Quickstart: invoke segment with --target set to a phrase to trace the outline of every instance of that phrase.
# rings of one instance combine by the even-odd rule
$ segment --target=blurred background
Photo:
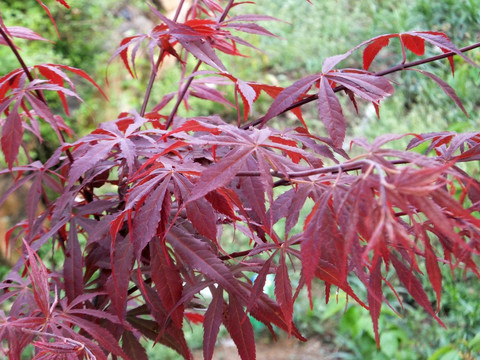
[[[230,72],[240,79],[282,86],[287,86],[301,77],[320,71],[323,60],[327,57],[345,52],[365,40],[378,35],[413,30],[444,31],[458,48],[479,41],[480,0],[446,0],[435,2],[425,0],[381,1],[312,0],[312,4],[299,0],[258,0],[257,5],[237,6],[232,13],[249,13],[268,14],[284,21],[263,23],[265,27],[281,37],[271,38],[248,35],[246,39],[265,53],[259,53],[245,47],[239,50],[249,57],[221,58]],[[390,359],[409,360],[419,359],[438,360],[477,359],[480,352],[480,282],[474,276],[456,271],[453,276],[445,266],[444,290],[440,315],[448,328],[442,328],[399,291],[399,296],[405,299],[403,308],[392,306],[401,316],[385,306],[380,321],[381,349],[377,351],[370,318],[366,311],[346,299],[343,293],[333,294],[327,305],[320,282],[313,310],[309,309],[308,299],[302,295],[295,305],[295,321],[302,333],[310,339],[306,344],[299,344],[282,336],[274,347],[269,332],[259,324],[255,324],[259,346],[258,359]],[[42,63],[59,63],[83,69],[108,93],[110,101],[105,101],[92,86],[82,79],[71,76],[85,104],[72,100],[72,114],[66,120],[78,135],[87,134],[99,123],[116,118],[120,112],[140,109],[151,68],[147,56],[140,57],[137,66],[138,79],[132,79],[118,58],[106,66],[122,38],[149,31],[158,22],[144,1],[90,0],[70,0],[70,11],[50,1],[48,5],[59,27],[60,39],[40,6],[35,1],[1,0],[0,5],[1,16],[7,26],[26,26],[55,43],[16,40],[27,65]],[[360,102],[358,114],[341,98],[349,124],[348,138],[363,137],[370,139],[385,133],[445,131],[478,131],[480,123],[479,71],[456,57],[454,77],[446,60],[422,66],[422,70],[430,71],[444,79],[456,90],[470,116],[466,117],[434,82],[413,71],[392,75],[391,79],[397,82],[395,95],[382,104],[379,119],[370,104]],[[178,86],[181,70],[173,63],[162,68],[153,90],[151,104],[155,103]],[[236,115],[221,105],[200,100],[191,99],[192,110],[181,109],[180,116],[219,114],[226,120],[236,121]],[[372,64],[370,71],[378,71],[401,62],[402,57],[398,41],[393,40]],[[36,158],[45,161],[57,145],[45,127],[46,142],[40,145],[31,139]],[[0,46],[0,67],[2,75],[20,66],[8,47]],[[314,104],[304,107],[304,117],[312,132],[324,134],[324,130],[316,116]],[[190,344],[194,349],[202,349],[202,325],[187,324]],[[158,346],[148,349],[151,359],[178,359],[173,351]],[[216,359],[232,359],[235,351],[225,336],[220,342]],[[254,105],[252,120],[264,114],[272,100],[265,96]],[[279,117],[270,125],[282,127],[298,126],[294,117],[287,114]],[[357,52],[340,66],[362,68],[361,52]],[[6,230],[9,207],[0,209],[0,236]],[[59,114],[64,114],[58,98],[52,97],[49,101]],[[480,50],[473,50],[467,55],[480,64]],[[1,260],[0,273],[5,274],[9,266],[8,260]],[[438,50],[427,45],[426,56],[438,54]],[[273,293],[273,284],[267,285],[265,291]],[[469,169],[474,175],[479,173],[477,166]],[[415,59],[410,52],[406,59]],[[161,7],[161,1],[151,1]],[[429,298],[435,298],[432,290]],[[195,357],[202,358],[201,351]]]

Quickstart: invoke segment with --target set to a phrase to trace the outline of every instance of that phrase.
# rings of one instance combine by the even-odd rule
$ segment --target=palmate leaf
[[[183,260],[188,262],[191,266],[219,284],[230,293],[240,298],[244,298],[243,293],[239,290],[237,281],[227,267],[213,252],[209,245],[205,242],[196,238],[191,234],[180,228],[173,227],[167,234],[166,239]]]
[[[210,166],[205,170],[202,173],[192,190],[189,202],[193,201],[205,196],[209,192],[228,184],[243,167],[254,149],[248,147],[242,148],[234,149],[230,152],[220,161]]]

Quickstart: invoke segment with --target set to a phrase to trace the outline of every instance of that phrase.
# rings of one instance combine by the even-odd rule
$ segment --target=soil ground
[[[328,353],[326,347],[322,347],[321,341],[313,338],[304,343],[300,343],[297,339],[291,339],[280,339],[276,342],[265,344],[259,343],[256,347],[257,359],[262,360],[334,360],[335,356]],[[213,360],[240,360],[238,353],[233,341],[229,340],[221,343],[215,350]],[[194,352],[194,359],[202,359],[203,355],[201,350]]]

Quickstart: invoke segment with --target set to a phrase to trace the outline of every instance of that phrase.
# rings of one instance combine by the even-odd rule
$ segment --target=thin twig
[[[180,105],[184,98],[190,86],[194,79],[191,75],[183,87],[181,92],[178,97],[174,107],[170,114],[165,126],[167,130],[171,125]],[[233,5],[234,0],[229,0],[229,2],[226,6],[222,14],[219,19],[219,23],[224,21],[228,14],[228,13]],[[203,61],[199,60],[192,73],[195,73],[199,68]]]
[[[159,67],[165,54],[165,50],[162,48],[156,63],[153,68],[150,76],[149,83],[145,94],[144,99],[140,113],[140,116],[144,116],[148,102],[150,97],[154,82],[158,72]],[[176,10],[173,20],[175,22],[178,20],[181,10],[184,4],[185,0],[181,0]]]

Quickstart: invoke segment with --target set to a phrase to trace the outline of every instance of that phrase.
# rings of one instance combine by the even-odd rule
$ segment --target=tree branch
[[[407,63],[399,64],[385,70],[371,74],[377,76],[383,76],[427,63],[434,62],[457,54],[453,52],[448,52],[442,54],[411,62]],[[318,99],[318,95],[314,94],[296,102],[283,111],[279,114],[277,116],[291,110]],[[244,129],[261,124],[264,120],[264,116],[263,116],[249,123],[242,125],[241,128]],[[473,49],[480,47],[480,42],[458,49],[462,52],[467,52]],[[347,89],[343,86],[338,86],[333,89],[334,92],[339,92]]]

